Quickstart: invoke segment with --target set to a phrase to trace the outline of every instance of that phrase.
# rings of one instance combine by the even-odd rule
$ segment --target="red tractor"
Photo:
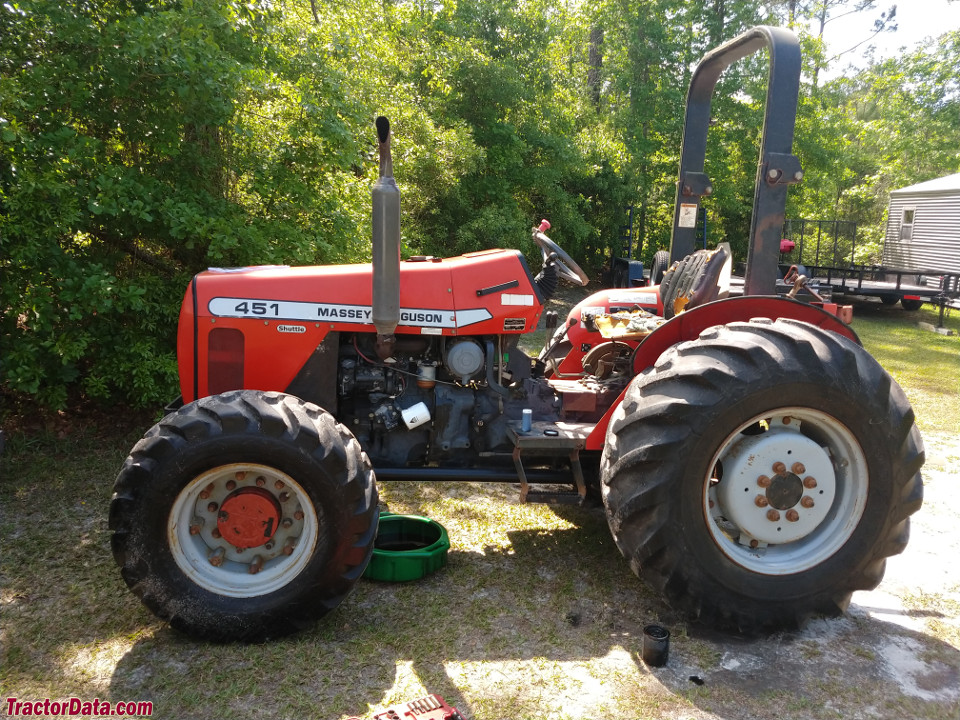
[[[714,626],[750,631],[796,626],[815,613],[842,613],[854,591],[878,585],[887,557],[905,549],[910,515],[921,506],[923,449],[909,404],[900,388],[859,343],[852,329],[821,306],[775,295],[775,278],[787,187],[803,176],[791,149],[800,70],[799,46],[793,35],[777,28],[756,28],[706,55],[695,71],[689,94],[671,251],[675,264],[659,287],[599,292],[574,309],[537,359],[518,348],[518,337],[536,328],[560,277],[586,285],[584,271],[539,228],[533,231],[545,262],[536,277],[516,250],[490,250],[453,258],[416,257],[400,262],[399,192],[391,174],[388,121],[380,117],[381,177],[373,189],[373,263],[332,267],[212,269],[197,275],[187,289],[179,321],[178,352],[183,404],[147,432],[119,471],[110,510],[113,553],[129,586],[154,613],[189,635],[220,640],[257,640],[293,632],[330,611],[351,591],[371,556],[379,521],[376,479],[520,482],[522,500],[554,502],[602,499],[614,539],[634,570],[688,617]],[[728,64],[766,46],[771,57],[768,95],[744,295],[724,298],[719,286],[724,252],[691,254],[699,199],[713,191],[703,170],[710,101],[716,81]]]

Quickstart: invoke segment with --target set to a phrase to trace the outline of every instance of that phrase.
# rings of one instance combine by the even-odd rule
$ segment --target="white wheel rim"
[[[307,565],[316,549],[320,519],[314,506],[304,489],[288,475],[268,466],[253,464],[230,464],[211,469],[192,480],[176,497],[168,519],[168,542],[176,564],[192,582],[210,592],[228,597],[245,598],[267,595],[288,585]],[[219,531],[225,526],[220,514],[224,507],[235,507],[242,493],[264,506],[277,506],[277,526],[261,545],[236,548]]]
[[[867,461],[859,444],[848,428],[830,415],[810,408],[786,407],[754,417],[728,436],[710,463],[710,470],[704,483],[703,504],[704,520],[715,543],[729,559],[748,570],[765,575],[787,575],[805,571],[822,563],[844,546],[858,525],[866,504],[869,482]],[[761,422],[766,424],[765,433],[744,434]]]

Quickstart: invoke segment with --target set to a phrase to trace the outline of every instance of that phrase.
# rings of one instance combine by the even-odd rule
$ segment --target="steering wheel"
[[[586,286],[589,280],[586,274],[568,254],[553,241],[545,235],[544,231],[550,229],[550,223],[546,220],[542,220],[540,225],[532,230],[532,238],[540,248],[542,253],[544,264],[551,262],[555,265],[560,276],[579,286]]]

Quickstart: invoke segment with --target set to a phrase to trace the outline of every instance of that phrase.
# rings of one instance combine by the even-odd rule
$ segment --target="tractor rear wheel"
[[[237,391],[194,401],[164,418],[132,449],[117,478],[110,510],[113,554],[128,585],[155,614],[189,636],[220,641],[258,641],[294,632],[336,607],[360,577],[370,557],[377,528],[377,494],[371,465],[354,437],[325,410],[288,395],[255,391]]]
[[[901,389],[863,348],[840,336],[797,321],[760,319],[706,329],[697,340],[675,346],[632,382],[611,421],[601,465],[603,497],[615,541],[636,572],[665,594],[669,602],[692,618],[712,626],[749,632],[799,626],[813,614],[841,614],[854,591],[873,588],[882,580],[886,557],[903,551],[909,535],[909,516],[921,506],[923,449],[911,409]]]

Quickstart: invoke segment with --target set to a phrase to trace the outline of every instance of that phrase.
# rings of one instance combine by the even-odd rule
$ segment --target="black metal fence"
[[[830,220],[787,219],[784,224],[781,237],[793,241],[796,245],[795,250],[787,256],[792,264],[798,262],[808,266],[847,268],[856,265],[854,260],[857,244],[857,223],[852,221]]]

